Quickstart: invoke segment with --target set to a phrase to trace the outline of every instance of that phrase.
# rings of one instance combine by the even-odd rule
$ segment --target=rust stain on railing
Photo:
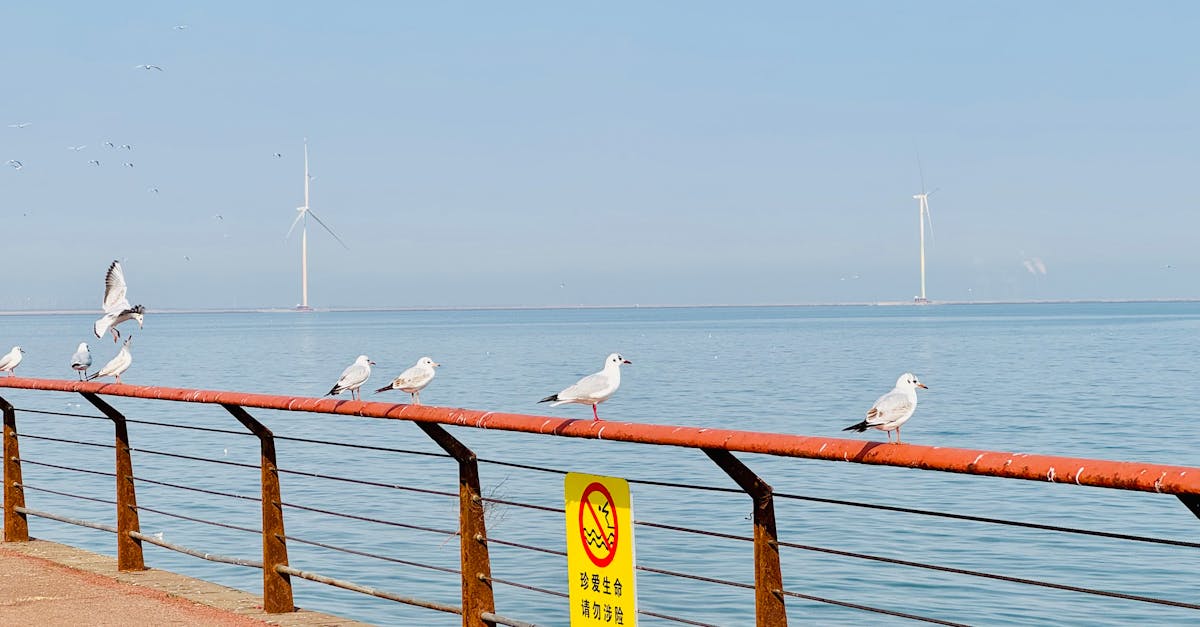
[[[0,378],[0,387],[98,394],[158,400],[239,405],[266,409],[325,413],[386,419],[395,419],[570,437],[643,443],[912,468],[977,475],[1179,495],[1200,495],[1200,469],[1178,466],[905,444],[899,445],[848,439],[690,427],[572,419],[430,406],[149,386],[11,377]]]

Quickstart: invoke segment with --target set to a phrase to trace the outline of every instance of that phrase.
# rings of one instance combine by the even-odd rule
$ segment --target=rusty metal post
[[[25,504],[14,407],[4,399],[0,397],[0,409],[3,413],[3,497],[4,511],[3,542],[24,542],[29,540],[27,518],[26,514],[16,511],[17,507],[24,508]]]
[[[283,517],[281,492],[273,433],[238,405],[222,404],[238,421],[259,438],[261,453],[261,491],[264,610],[268,613],[283,613],[295,611],[292,586],[289,575],[278,571],[277,566],[289,566]]]
[[[784,600],[778,541],[773,503],[773,489],[732,454],[725,450],[704,448],[704,452],[746,492],[753,498],[756,622],[757,627],[784,627],[788,623]]]
[[[495,613],[494,593],[491,584],[491,574],[483,503],[480,486],[477,459],[475,454],[438,424],[418,422],[416,424],[444,450],[459,462],[460,519],[460,545],[462,580],[462,623],[464,627],[495,627],[495,622],[484,619],[483,615]]]
[[[1182,503],[1196,516],[1200,519],[1200,497],[1193,495],[1178,494],[1177,496]]]
[[[142,541],[134,537],[131,532],[140,533],[140,527],[126,419],[121,413],[94,394],[83,392],[82,396],[114,422],[115,434],[115,447],[116,501],[118,570],[123,571],[145,570]]]

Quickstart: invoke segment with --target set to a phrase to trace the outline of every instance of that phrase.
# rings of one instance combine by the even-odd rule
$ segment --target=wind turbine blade
[[[340,243],[342,244],[345,249],[349,250],[348,245],[327,225],[314,213],[310,210],[307,212]]]
[[[926,196],[927,198],[935,193],[940,190],[940,187],[938,187],[931,191],[926,194]]]
[[[285,236],[285,240],[289,238],[295,227],[304,217],[305,211],[300,211],[288,230]]]
[[[925,183],[923,173],[923,168],[919,154],[919,150],[916,154],[916,159],[917,159],[920,178],[921,188],[921,193],[924,194],[925,192]]]

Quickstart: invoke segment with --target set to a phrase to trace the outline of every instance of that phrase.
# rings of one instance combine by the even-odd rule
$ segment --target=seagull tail
[[[87,382],[95,379],[99,377],[99,372],[97,372],[90,375],[86,378]]]
[[[558,394],[554,394],[554,395],[549,396],[538,401],[540,403],[555,401],[559,401]]]
[[[847,427],[842,430],[844,431],[848,431],[865,432],[870,426],[866,420],[864,420],[858,423]]]
[[[330,391],[326,393],[326,396],[339,394],[342,390],[336,385],[332,387]]]
[[[384,392],[393,389],[391,385],[391,384],[388,385],[383,387],[376,390],[375,391],[376,394]]]

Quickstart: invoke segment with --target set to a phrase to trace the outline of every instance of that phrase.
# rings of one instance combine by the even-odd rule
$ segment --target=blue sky
[[[921,156],[935,227],[928,253],[929,296],[935,299],[1200,298],[1199,194],[1200,116],[1200,4],[1075,2],[615,3],[154,3],[24,3],[3,8],[0,41],[6,59],[0,108],[0,161],[21,161],[0,171],[0,210],[6,263],[0,309],[98,308],[107,261],[123,258],[132,300],[154,308],[291,306],[299,301],[299,240],[283,238],[303,198],[302,141],[310,139],[313,208],[351,247],[310,229],[310,301],[316,306],[413,306],[870,302],[908,300],[917,292],[917,153]]]

